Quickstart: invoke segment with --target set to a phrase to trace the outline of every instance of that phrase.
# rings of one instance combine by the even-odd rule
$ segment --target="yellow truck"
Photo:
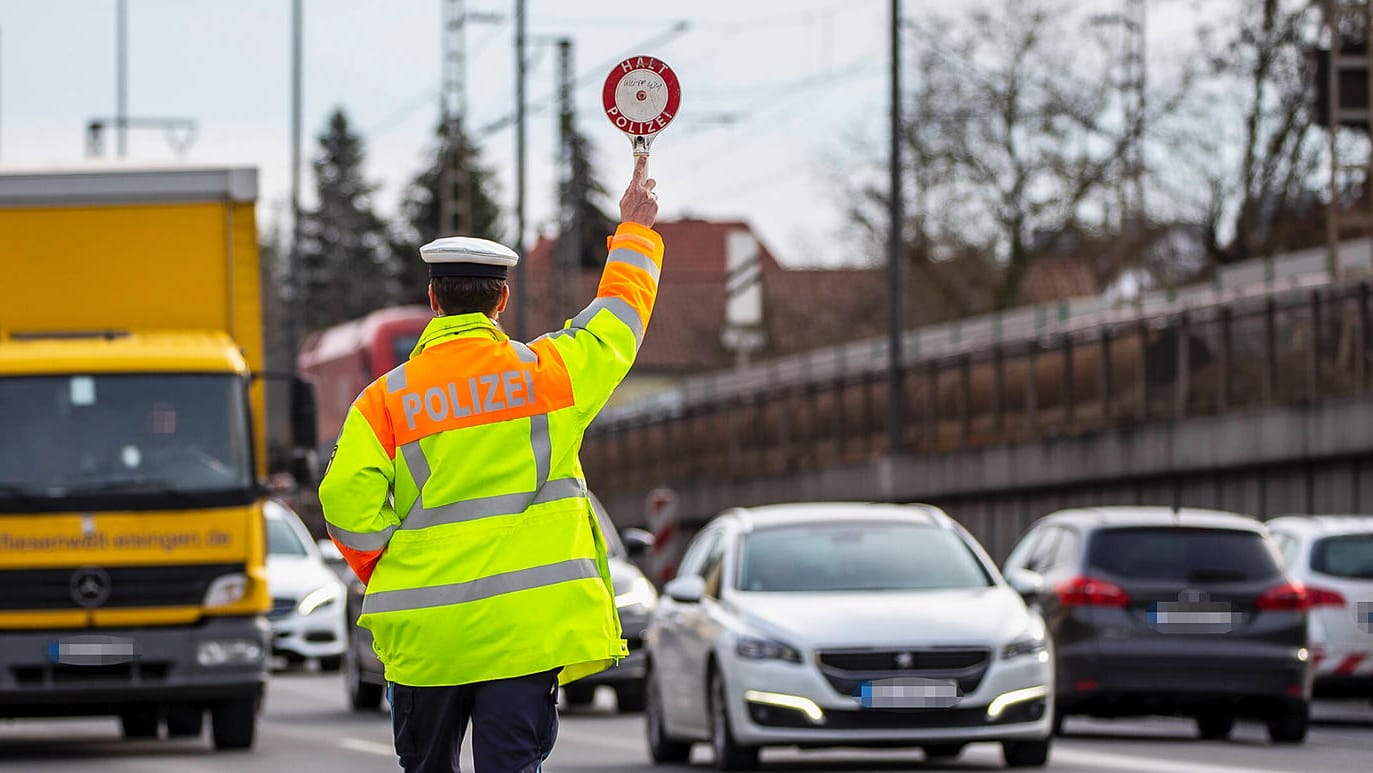
[[[256,172],[247,168],[0,173],[0,717],[119,716],[125,737],[200,736],[207,712],[216,749],[250,748],[265,687],[270,643],[263,515],[266,476],[264,354],[260,267],[255,226]],[[306,399],[296,431],[313,442]]]

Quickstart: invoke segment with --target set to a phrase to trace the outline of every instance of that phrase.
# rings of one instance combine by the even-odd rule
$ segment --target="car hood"
[[[267,567],[269,592],[275,598],[289,598],[299,600],[312,591],[325,585],[339,583],[337,575],[324,564],[306,557],[268,556]]]
[[[924,645],[932,646],[982,644],[993,646],[1012,640],[1026,631],[1032,617],[1015,591],[1000,586],[986,588],[908,592],[899,591],[796,593],[735,592],[729,600],[744,627],[800,647],[870,647]]]

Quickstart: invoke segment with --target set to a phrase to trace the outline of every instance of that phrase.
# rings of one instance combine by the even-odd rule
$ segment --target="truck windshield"
[[[0,378],[0,425],[4,431],[0,449],[0,511],[166,508],[193,505],[234,504],[253,488],[245,388],[240,377],[228,374],[101,374]]]

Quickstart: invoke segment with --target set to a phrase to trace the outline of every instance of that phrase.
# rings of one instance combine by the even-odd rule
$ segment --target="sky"
[[[854,240],[845,237],[842,191],[834,182],[860,154],[882,156],[888,111],[888,0],[694,0],[674,3],[625,0],[527,0],[527,56],[526,204],[531,235],[549,230],[555,213],[555,37],[575,41],[577,126],[594,142],[599,179],[617,199],[633,168],[629,141],[607,121],[600,104],[601,85],[613,65],[628,54],[652,54],[672,66],[682,85],[681,111],[653,146],[649,173],[657,179],[663,220],[687,216],[748,221],[782,263],[799,266],[876,261],[880,256],[852,256]],[[234,164],[259,168],[259,224],[289,223],[290,113],[290,0],[128,0],[128,115],[195,119],[198,129],[181,157],[161,130],[132,130],[126,163]],[[367,144],[366,176],[380,186],[374,204],[388,217],[396,212],[405,184],[421,169],[439,117],[441,0],[304,0],[302,189],[307,201],[313,184],[308,165],[329,112],[342,107]],[[78,165],[86,155],[85,127],[90,119],[113,116],[116,107],[115,0],[5,0],[0,3],[0,169]],[[468,126],[474,128],[485,164],[496,170],[512,230],[516,191],[514,128],[482,130],[514,113],[513,0],[466,0],[467,12],[500,21],[472,20],[468,33]],[[907,14],[939,3],[905,0]],[[114,137],[106,136],[105,158],[114,157]]]

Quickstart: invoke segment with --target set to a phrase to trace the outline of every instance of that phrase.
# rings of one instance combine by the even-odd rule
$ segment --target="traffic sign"
[[[676,116],[681,98],[680,84],[674,71],[665,63],[651,56],[633,56],[623,60],[612,69],[606,79],[603,90],[603,105],[609,120],[629,138],[636,155],[647,155],[654,139]]]

